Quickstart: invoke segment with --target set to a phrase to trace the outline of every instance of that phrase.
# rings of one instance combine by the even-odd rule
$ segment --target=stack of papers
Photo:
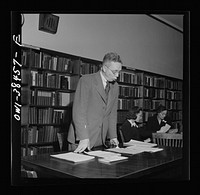
[[[134,147],[127,147],[125,148],[114,148],[106,149],[113,152],[115,152],[125,154],[132,154],[130,155],[141,153],[143,152],[143,149],[139,149]]]
[[[156,148],[154,147],[158,145],[154,143],[148,143],[135,140],[132,140],[132,139],[128,142],[124,143],[125,146],[129,146],[125,148],[111,148],[106,150],[119,153],[129,154],[132,155],[144,152],[157,152],[163,150],[162,148]]]
[[[52,157],[60,159],[65,160],[76,163],[78,163],[94,159],[95,158],[94,156],[90,156],[82,154],[71,152],[67,152],[69,153],[65,153],[54,155],[49,155]]]
[[[121,154],[119,154],[111,152],[105,151],[98,150],[94,151],[84,152],[86,154],[93,156],[104,158],[109,158],[115,156],[121,156]]]
[[[98,161],[102,163],[107,163],[110,164],[108,163],[118,162],[123,160],[127,160],[128,158],[129,157],[120,156],[114,155],[116,156],[112,156],[104,158],[99,158]]]
[[[137,146],[152,147],[157,146],[157,144],[155,143],[149,143],[135,140],[131,139],[129,142],[125,142],[124,145],[125,146]]]
[[[122,154],[118,153],[115,153],[107,151],[104,151],[98,150],[96,151],[84,152],[85,154],[94,156],[99,157],[98,160],[99,162],[104,163],[108,163],[108,164],[110,163],[117,162],[128,159],[128,157],[124,157],[120,155]]]
[[[128,154],[131,154],[132,155],[144,152],[157,152],[163,150],[162,148],[157,148],[147,147],[141,146],[143,147],[135,146],[128,146],[130,147],[122,148],[114,148],[106,149],[113,152]]]

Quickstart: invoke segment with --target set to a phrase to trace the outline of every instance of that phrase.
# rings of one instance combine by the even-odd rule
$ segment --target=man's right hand
[[[84,151],[86,149],[90,150],[90,143],[89,139],[83,139],[85,140],[80,140],[79,144],[75,151],[73,152],[77,153],[80,153]]]

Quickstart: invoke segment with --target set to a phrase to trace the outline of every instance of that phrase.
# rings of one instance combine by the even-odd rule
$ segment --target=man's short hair
[[[109,52],[111,53],[107,53],[104,57],[103,60],[103,64],[108,61],[118,62],[122,64],[121,58],[120,57],[117,53],[113,52]]]

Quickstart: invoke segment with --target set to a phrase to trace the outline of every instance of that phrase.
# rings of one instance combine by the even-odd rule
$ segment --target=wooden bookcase
[[[128,111],[128,109],[136,105],[143,107],[143,93],[144,95],[143,88],[143,72],[139,70],[128,68],[123,66],[122,69],[118,78],[119,90],[118,109],[118,125],[121,125],[124,121],[126,119],[126,115]]]
[[[127,113],[129,108],[133,106],[138,106],[142,108],[143,112],[143,118],[141,122],[143,124],[145,124],[150,116],[153,116],[156,112],[156,107],[161,104],[167,107],[168,115],[172,118],[173,124],[172,122],[173,128],[178,128],[180,133],[182,130],[182,80],[150,72],[131,68],[127,67],[123,67],[118,79],[119,87],[118,113],[118,126],[122,125],[122,124],[126,118]]]
[[[166,106],[173,121],[173,126],[174,128],[178,128],[181,133],[182,131],[182,106],[183,108],[182,101],[182,90],[183,84],[182,80],[178,79],[170,78],[171,77],[166,77],[165,87],[166,93],[165,100],[166,98]]]
[[[21,62],[22,66],[21,71],[22,80],[21,89],[21,100],[22,104],[21,115],[21,155],[23,156],[44,153],[50,153],[54,151],[59,151],[59,146],[57,133],[67,132],[72,118],[72,104],[77,84],[81,75],[97,72],[101,66],[101,61],[95,60],[51,50],[43,48],[39,48],[27,45],[23,45],[21,55]],[[143,120],[140,124],[145,124],[149,116],[152,116],[155,112],[156,107],[160,104],[165,105],[169,111],[169,114],[173,120],[173,127],[181,130],[182,124],[182,80],[141,70],[123,66],[117,81],[119,85],[118,116],[118,127],[124,122],[128,109],[135,105],[140,106],[143,110]]]
[[[67,131],[71,122],[72,116],[72,104],[77,84],[81,75],[93,73],[98,71],[100,62],[80,57],[46,49],[27,46],[23,45],[21,53],[21,60],[22,66],[21,70],[22,80],[21,90],[22,94],[21,101],[22,101],[21,118],[21,155],[23,156],[44,153],[50,153],[55,151],[59,151],[59,145],[57,135],[57,133],[61,133]]]

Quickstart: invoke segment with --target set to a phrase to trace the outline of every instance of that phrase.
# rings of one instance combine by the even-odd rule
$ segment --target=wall
[[[22,42],[28,44],[40,47],[42,47],[54,50],[97,60],[102,60],[105,53],[112,51],[119,53],[125,66],[157,73],[181,79],[183,78],[183,34],[175,30],[144,14],[137,15],[133,14],[54,14],[60,17],[59,20],[58,32],[54,35],[38,30],[39,18],[39,14],[25,14],[25,22],[22,28]]]

